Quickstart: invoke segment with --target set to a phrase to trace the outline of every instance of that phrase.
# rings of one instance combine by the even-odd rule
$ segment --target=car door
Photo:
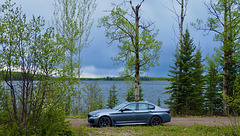
[[[135,103],[131,103],[133,104],[129,104],[124,107],[116,113],[114,114],[116,115],[112,115],[113,121],[115,121],[117,125],[118,124],[126,124],[135,123],[135,112],[137,104]]]
[[[150,105],[146,103],[139,103],[138,106],[138,108],[135,112],[135,119],[137,123],[148,123],[148,122],[152,115],[152,110],[150,109],[149,108]]]

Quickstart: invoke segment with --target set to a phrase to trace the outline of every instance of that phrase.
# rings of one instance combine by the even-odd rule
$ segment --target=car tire
[[[111,119],[109,117],[103,116],[105,117],[101,117],[98,122],[98,126],[101,127],[110,127],[111,125]]]
[[[153,116],[151,119],[149,124],[152,126],[157,126],[161,125],[162,121],[160,117],[158,116]]]

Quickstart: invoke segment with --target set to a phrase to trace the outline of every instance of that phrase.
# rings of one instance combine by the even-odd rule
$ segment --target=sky
[[[173,66],[174,61],[174,55],[176,48],[178,38],[175,36],[178,32],[177,22],[175,21],[176,17],[169,9],[172,9],[173,6],[180,12],[179,6],[175,0],[145,0],[141,7],[141,11],[142,19],[149,20],[153,21],[156,29],[159,29],[159,35],[155,38],[163,42],[159,61],[160,65],[155,67],[144,73],[140,76],[161,77],[168,77],[168,75],[170,68],[169,66]],[[82,77],[87,77],[91,78],[113,76],[119,76],[119,72],[123,70],[123,65],[115,65],[111,58],[117,55],[118,52],[117,43],[115,43],[110,46],[107,43],[107,38],[105,37],[104,28],[98,28],[98,19],[109,14],[103,11],[113,8],[112,7],[111,3],[119,3],[124,0],[96,0],[97,6],[96,10],[93,16],[94,21],[94,25],[92,29],[91,36],[93,39],[89,47],[83,49],[82,54],[82,62],[83,72]],[[220,46],[219,42],[214,42],[213,39],[214,34],[212,32],[206,36],[204,32],[195,30],[190,24],[192,22],[196,22],[197,19],[201,19],[205,22],[209,16],[206,8],[204,4],[204,0],[190,0],[188,4],[187,15],[184,22],[184,29],[188,28],[196,46],[200,45],[202,50],[202,54],[204,58],[208,54],[214,53],[214,48]],[[12,0],[12,2],[16,2],[17,5],[21,5],[23,11],[30,19],[32,15],[39,16],[43,16],[49,26],[51,25],[51,21],[53,17],[54,5],[53,7],[54,0]],[[132,0],[134,5],[140,2],[140,0]],[[0,4],[3,4],[5,0],[1,0]]]

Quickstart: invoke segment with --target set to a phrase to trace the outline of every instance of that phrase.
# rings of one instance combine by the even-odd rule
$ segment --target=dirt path
[[[231,122],[229,118],[227,117],[176,117],[178,118],[173,117],[171,121],[172,122],[166,123],[165,122],[164,126],[173,126],[177,125],[188,126],[194,126],[196,124],[204,125],[215,126],[221,126],[231,124]],[[72,122],[72,127],[78,127],[82,125],[90,127],[88,123],[87,124],[87,119],[66,119],[69,120],[71,124]],[[239,119],[240,119],[240,117],[236,117]]]

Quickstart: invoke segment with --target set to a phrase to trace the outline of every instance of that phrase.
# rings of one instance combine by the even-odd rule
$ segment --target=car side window
[[[124,110],[131,111],[136,110],[136,103],[132,103],[134,104],[130,104],[124,107],[126,109]]]
[[[148,104],[148,109],[150,110],[154,110],[155,108],[155,106]]]
[[[139,104],[139,108],[137,109],[142,110],[148,110],[148,104],[140,103]]]

